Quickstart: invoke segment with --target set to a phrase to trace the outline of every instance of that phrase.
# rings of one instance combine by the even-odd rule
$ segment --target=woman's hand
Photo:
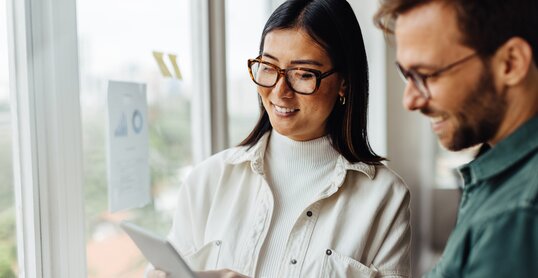
[[[197,277],[200,278],[248,278],[248,276],[243,275],[228,269],[220,269],[222,270],[206,271],[196,272]]]
[[[147,272],[147,278],[165,278],[167,277],[165,272],[160,270],[153,269],[148,271]]]
[[[206,271],[196,272],[197,277],[200,278],[247,278],[249,277],[227,269],[220,269],[222,270]],[[166,278],[167,276],[165,272],[160,270],[154,270],[156,269],[152,270],[147,271],[147,278]]]

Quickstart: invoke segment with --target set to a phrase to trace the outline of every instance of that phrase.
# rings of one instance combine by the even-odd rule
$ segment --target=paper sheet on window
[[[109,208],[110,212],[145,206],[150,200],[150,184],[149,161],[148,132],[146,89],[146,84],[114,81],[108,81],[108,126],[107,147]]]

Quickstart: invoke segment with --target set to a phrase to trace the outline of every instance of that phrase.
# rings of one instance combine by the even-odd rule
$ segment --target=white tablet
[[[127,221],[123,221],[119,224],[125,232],[130,236],[147,260],[157,269],[161,270],[167,273],[167,277],[176,278],[181,277],[196,278],[196,276],[172,245],[165,239],[146,230],[141,227]]]

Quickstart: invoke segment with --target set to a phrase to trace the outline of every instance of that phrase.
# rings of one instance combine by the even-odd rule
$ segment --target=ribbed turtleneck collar
[[[314,168],[329,163],[333,163],[337,158],[339,154],[331,145],[329,137],[325,136],[315,139],[307,141],[295,141],[279,133],[273,128],[266,152],[269,155],[276,161],[280,161],[286,164],[290,163],[294,164],[298,164],[308,168],[310,167]]]

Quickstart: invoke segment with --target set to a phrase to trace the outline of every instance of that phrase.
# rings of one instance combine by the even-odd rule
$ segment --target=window
[[[226,4],[226,46],[227,80],[227,100],[229,124],[229,141],[231,146],[235,146],[248,136],[249,132],[253,129],[259,115],[258,93],[256,87],[250,78],[247,67],[247,59],[257,57],[259,50],[259,45],[264,25],[273,9],[272,4],[270,0],[260,1],[238,0],[228,0]]]
[[[0,102],[0,199],[0,277],[8,278],[13,277],[17,277],[17,253],[16,224],[14,198],[12,158],[12,140],[10,109],[9,89],[8,60],[6,15],[6,0],[0,0]]]
[[[191,20],[190,4],[189,0],[138,0],[134,1],[112,0],[77,0],[81,101],[84,153],[84,179],[85,197],[88,277],[142,277],[146,262],[130,239],[116,226],[120,220],[128,219],[164,236],[170,227],[178,189],[182,179],[189,172],[192,162],[191,126],[192,70]],[[110,79],[147,84],[148,118],[150,153],[150,170],[152,194],[152,203],[144,207],[111,214],[107,208],[106,131],[106,101],[107,83]],[[176,75],[174,62],[170,54],[178,57],[175,62],[180,71],[181,79]],[[165,67],[171,75],[164,75],[160,67]],[[162,59],[154,58],[162,55]]]

